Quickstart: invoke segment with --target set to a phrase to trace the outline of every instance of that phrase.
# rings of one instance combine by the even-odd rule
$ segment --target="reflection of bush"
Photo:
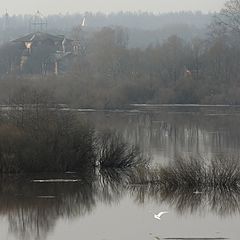
[[[196,213],[203,214],[208,214],[212,212],[220,216],[228,216],[240,214],[240,189],[234,189],[228,188],[222,189],[218,188],[214,189],[207,189],[200,194],[194,194],[192,189],[170,189],[162,188],[158,185],[133,185],[128,187],[133,197],[134,197],[137,203],[142,204],[150,200],[152,200],[159,204],[165,203],[171,206],[176,208],[177,212],[183,215],[188,213],[192,214]]]
[[[10,227],[10,231],[17,235],[19,239],[45,239],[48,232],[52,230],[57,220],[61,217],[66,218],[70,218],[78,216],[83,216],[92,211],[96,204],[96,197],[98,192],[97,187],[94,182],[89,172],[87,180],[82,179],[83,182],[73,183],[57,183],[45,184],[47,183],[40,184],[31,182],[31,177],[25,178],[17,178],[15,179],[9,178],[2,179],[1,183],[0,200],[0,213],[8,216]],[[40,198],[40,196],[53,196],[56,198]],[[58,177],[63,178],[67,176],[58,176]],[[41,176],[42,178],[46,178],[48,176]],[[80,176],[75,176],[76,178]]]
[[[80,179],[80,182],[70,183],[36,183],[32,182],[33,177],[29,176],[16,177],[3,177],[0,186],[0,214],[8,217],[11,232],[16,235],[18,239],[45,239],[48,233],[53,230],[56,222],[59,218],[72,218],[84,216],[92,212],[98,202],[102,202],[107,204],[111,204],[118,201],[123,195],[125,191],[121,184],[109,184],[109,181],[103,176],[96,181],[96,175],[92,172],[67,175],[54,175],[48,176],[46,175],[34,176],[34,179],[61,178],[67,178]],[[54,198],[41,198],[41,196],[54,196]]]
[[[228,186],[212,188],[208,187],[198,189],[203,192],[200,194],[194,194],[194,188],[179,185],[175,187],[171,187],[157,182],[156,176],[154,182],[149,182],[151,179],[150,170],[144,169],[107,169],[103,168],[99,170],[80,173],[58,175],[22,176],[2,176],[0,183],[0,215],[7,216],[9,221],[10,231],[17,236],[18,239],[45,239],[50,231],[52,231],[58,219],[81,217],[91,213],[97,206],[98,202],[111,205],[116,203],[130,192],[132,197],[134,197],[138,203],[143,204],[147,201],[153,200],[160,204],[165,203],[175,207],[179,213],[184,214],[189,212],[194,213],[206,210],[211,211],[221,216],[239,213],[240,193],[240,189]],[[57,183],[39,183],[31,181],[34,179],[50,179],[56,179],[79,179],[79,182]],[[38,198],[42,196],[52,196],[55,198]],[[139,182],[148,179],[144,184]],[[135,184],[131,183],[135,180]]]
[[[207,163],[200,159],[187,159],[179,158],[168,166],[162,167],[155,169],[141,170],[135,175],[131,177],[130,189],[135,196],[138,202],[142,203],[146,201],[146,199],[151,198],[158,202],[167,202],[168,204],[176,206],[177,210],[182,213],[186,213],[188,211],[193,212],[207,207],[208,209],[213,211],[220,215],[227,215],[237,213],[239,213],[240,205],[240,164],[238,160],[232,159],[217,158],[212,160]]]

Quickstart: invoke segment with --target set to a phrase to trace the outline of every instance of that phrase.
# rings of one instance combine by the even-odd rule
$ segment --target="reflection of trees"
[[[8,216],[10,228],[9,230],[16,235],[18,239],[44,239],[47,237],[47,233],[49,233],[54,226],[56,219],[57,216],[49,213],[50,212],[46,211],[39,207],[35,208],[23,208],[19,207],[9,213],[8,212]]]
[[[233,108],[219,108],[217,111],[216,108],[183,108],[185,107],[160,108],[152,109],[148,107],[145,112],[105,113],[89,113],[84,116],[90,121],[94,121],[98,130],[105,127],[119,130],[129,142],[140,146],[144,153],[152,153],[158,161],[164,159],[169,160],[180,154],[188,155],[191,151],[191,155],[212,156],[212,154],[224,152],[230,154],[239,154],[240,139],[239,122],[238,115],[230,115],[238,111]]]
[[[114,181],[110,183],[108,180],[96,181],[95,175],[91,176],[91,175],[86,179],[76,175],[74,178],[79,178],[83,180],[81,182],[57,183],[35,183],[31,182],[31,177],[23,179],[19,178],[13,179],[5,178],[0,181],[0,214],[8,216],[10,231],[19,239],[46,239],[49,232],[53,230],[56,222],[59,218],[69,218],[85,216],[87,214],[91,212],[99,201],[109,204],[119,199],[122,195],[120,185],[116,185]],[[66,176],[60,176],[60,178],[66,178]],[[59,176],[54,177],[59,179]],[[41,178],[47,178],[46,176]]]
[[[104,202],[109,204],[117,202],[123,197],[124,193],[126,193],[126,188],[124,191],[124,186],[126,185],[128,177],[128,171],[114,170],[110,170],[112,169],[106,170],[102,169],[99,174],[98,185],[100,190],[99,199]]]
[[[102,202],[106,204],[111,204],[119,201],[126,192],[126,188],[125,188],[130,172],[110,171],[101,170],[98,174],[97,179],[95,174],[88,173],[88,177],[78,176],[78,174],[67,176],[51,176],[50,178],[66,178],[83,179],[79,182],[57,183],[35,183],[31,181],[32,177],[17,177],[13,178],[5,177],[0,180],[0,214],[8,216],[10,232],[16,235],[17,239],[46,239],[49,232],[51,232],[59,218],[68,218],[81,217],[91,213],[96,206],[98,202]],[[34,176],[34,179],[48,179],[48,176],[40,176],[40,178]]]
[[[83,178],[75,174],[68,175],[67,178],[82,179],[80,182],[56,183],[35,183],[31,182],[32,177],[16,178],[2,177],[0,184],[0,214],[8,217],[9,223],[9,231],[15,235],[17,239],[27,240],[37,239],[41,240],[46,239],[49,233],[53,230],[58,219],[63,218],[73,218],[86,216],[94,210],[99,202],[110,205],[118,202],[127,194],[134,198],[136,203],[143,204],[149,201],[153,201],[157,203],[166,203],[175,207],[180,214],[192,213],[196,213],[204,211],[208,212],[211,211],[221,216],[230,215],[240,213],[240,189],[226,188],[222,189],[218,188],[212,190],[208,189],[203,190],[203,194],[195,194],[190,190],[185,188],[163,187],[163,185],[154,184],[136,185],[129,185],[133,178],[140,181],[142,176],[144,178],[148,175],[143,176],[139,174],[139,170],[117,171],[103,169],[93,174],[89,174],[88,178]],[[55,178],[66,178],[66,175],[62,176],[55,176]],[[43,196],[55,196],[55,198],[43,198]],[[47,178],[46,176],[40,178]]]
[[[221,216],[240,213],[240,164],[238,159],[232,159],[222,156],[223,158],[209,159],[207,163],[202,159],[188,158],[179,158],[169,164],[169,165],[143,171],[138,171],[138,176],[132,177],[130,183],[137,184],[139,185],[130,185],[130,190],[138,203],[143,203],[148,199],[152,199],[157,202],[166,202],[171,206],[175,206],[178,212],[182,214],[198,212],[198,211],[203,212],[204,208],[208,212],[213,212]]]
[[[227,215],[232,215],[240,213],[240,189],[234,189],[228,188],[226,189],[215,189],[210,193],[208,195],[208,202],[209,200],[211,210],[222,216]]]
[[[127,188],[125,187],[132,172],[133,171],[124,171],[102,170],[97,173],[88,172],[86,176],[75,174],[59,176],[44,176],[34,177],[34,179],[55,179],[68,178],[79,179],[83,180],[79,182],[57,183],[36,183],[32,182],[33,177],[3,177],[0,182],[0,214],[8,216],[10,232],[16,235],[17,239],[21,239],[26,240],[31,239],[46,239],[49,232],[51,232],[59,218],[71,218],[84,216],[92,212],[96,206],[98,202],[102,202],[106,204],[112,204],[117,202],[123,197],[126,192]]]
[[[10,228],[10,231],[16,235],[18,239],[45,239],[48,233],[54,228],[56,221],[60,218],[70,218],[79,216],[83,216],[92,211],[96,204],[98,193],[98,189],[93,180],[73,183],[33,183],[29,181],[29,179],[20,180],[11,182],[7,180],[1,182],[0,205],[0,213],[8,216]],[[54,198],[49,197],[54,195]]]
[[[188,189],[184,188],[176,189],[171,189],[163,188],[158,185],[146,185],[144,186],[130,186],[129,190],[131,191],[132,195],[137,203],[142,204],[149,200],[153,200],[157,203],[165,203],[176,208],[177,212],[183,215],[189,213],[191,214],[196,213],[208,213],[210,211],[220,216],[225,216],[239,214],[240,212],[240,189],[221,188],[223,189],[218,188],[212,190],[208,189],[204,191],[200,194],[196,194],[192,191]]]

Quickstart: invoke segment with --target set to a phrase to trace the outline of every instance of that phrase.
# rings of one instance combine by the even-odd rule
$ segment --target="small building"
[[[70,64],[78,52],[76,51],[77,47],[75,41],[67,38],[63,35],[53,35],[48,33],[42,32],[35,32],[14,40],[12,42],[18,45],[18,47],[22,49],[22,54],[20,58],[19,67],[19,71],[23,73],[38,74],[42,74],[44,75],[53,73],[57,75],[58,74],[67,70],[66,68],[72,64]]]

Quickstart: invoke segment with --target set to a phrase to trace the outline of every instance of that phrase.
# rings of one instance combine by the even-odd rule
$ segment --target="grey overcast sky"
[[[194,10],[192,11],[200,10],[204,12],[215,11],[219,11],[223,7],[225,0],[0,0],[1,4],[1,8],[3,12],[7,9],[10,14],[14,14],[32,13],[38,10],[44,14],[65,13],[73,13],[89,11],[97,12],[97,11],[109,13],[109,12],[126,11],[149,11],[157,13],[161,12],[180,11],[185,10],[183,11]]]

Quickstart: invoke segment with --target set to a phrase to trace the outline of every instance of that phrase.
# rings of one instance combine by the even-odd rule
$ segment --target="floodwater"
[[[142,240],[177,239],[240,239],[240,193],[236,192],[215,190],[205,193],[195,194],[191,192],[175,192],[165,191],[152,187],[128,185],[124,184],[124,173],[104,173],[99,172],[86,174],[68,173],[61,176],[14,176],[2,177],[0,185],[0,240],[7,240],[32,239],[47,240],[81,239],[88,240]],[[240,149],[240,108],[225,106],[153,106],[141,105],[127,111],[79,111],[79,116],[94,124],[99,131],[111,128],[122,133],[125,139],[131,143],[138,144],[143,152],[151,157],[152,164],[167,164],[176,157],[196,157],[207,159],[220,156],[228,158],[239,157]],[[162,211],[168,211],[160,221],[155,219],[153,215]]]

